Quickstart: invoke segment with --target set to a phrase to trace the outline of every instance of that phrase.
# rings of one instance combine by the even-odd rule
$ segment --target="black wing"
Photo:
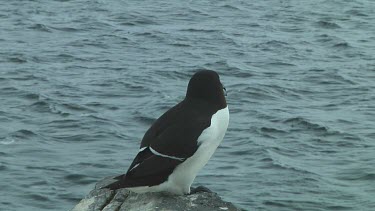
[[[131,187],[146,186],[152,186],[160,184],[168,179],[168,177],[173,171],[176,166],[183,162],[183,161],[158,156],[152,153],[149,148],[147,148],[139,153],[134,160],[127,173],[114,178],[119,180],[103,188],[108,188],[114,190],[121,188]]]
[[[204,101],[198,100],[185,99],[160,117],[151,127],[146,133],[142,140],[141,146],[140,148],[151,146],[155,150],[166,155],[185,158],[192,156],[198,148],[197,141],[203,130],[210,126],[212,116],[217,110],[211,104]]]

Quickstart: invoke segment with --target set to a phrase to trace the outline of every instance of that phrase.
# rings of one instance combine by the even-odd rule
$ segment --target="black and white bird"
[[[113,190],[121,188],[125,188],[137,193],[152,192],[168,192],[174,194],[181,195],[190,193],[190,188],[197,174],[209,160],[223,139],[229,123],[229,112],[225,97],[226,91],[219,79],[219,75],[214,71],[208,70],[202,70],[194,74],[190,80],[188,86],[186,96],[182,101],[158,118],[145,134],[142,140],[139,151],[137,155],[126,173],[115,178],[117,181],[105,187]]]

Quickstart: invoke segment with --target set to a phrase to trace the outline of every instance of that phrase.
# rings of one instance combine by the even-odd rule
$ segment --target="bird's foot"
[[[194,194],[200,192],[205,192],[212,193],[212,191],[206,187],[202,186],[199,186],[195,188],[191,188],[190,194]]]

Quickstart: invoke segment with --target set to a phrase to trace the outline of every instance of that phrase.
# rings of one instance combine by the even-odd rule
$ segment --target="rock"
[[[223,201],[216,193],[210,192],[198,192],[190,195],[178,196],[172,195],[165,193],[149,193],[139,194],[123,189],[113,191],[106,189],[99,189],[102,187],[112,182],[112,177],[98,182],[94,190],[93,190],[72,209],[72,211],[151,211],[155,210],[166,211],[209,211],[238,211],[242,209],[237,208],[231,203]]]

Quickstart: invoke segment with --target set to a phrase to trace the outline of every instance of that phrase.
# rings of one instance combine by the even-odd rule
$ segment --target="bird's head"
[[[226,107],[226,102],[225,98],[226,94],[226,90],[220,81],[219,75],[215,71],[209,70],[202,70],[195,73],[190,80],[188,86],[187,91],[186,98],[194,99],[198,99],[202,100],[207,101],[216,105],[221,109]]]

